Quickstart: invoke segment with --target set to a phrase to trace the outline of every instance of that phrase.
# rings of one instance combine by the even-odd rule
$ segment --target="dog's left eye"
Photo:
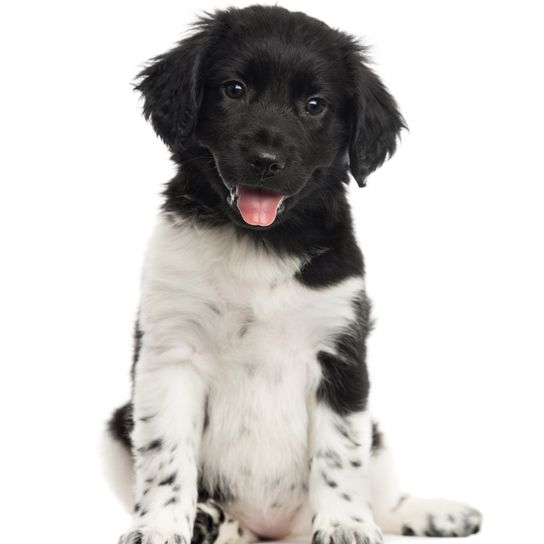
[[[310,115],[317,115],[323,112],[326,107],[326,102],[322,99],[318,97],[311,97],[306,100],[305,107],[305,111]]]
[[[226,95],[230,98],[234,99],[238,99],[242,98],[245,94],[245,89],[242,83],[235,81],[230,81],[224,84],[224,90]]]

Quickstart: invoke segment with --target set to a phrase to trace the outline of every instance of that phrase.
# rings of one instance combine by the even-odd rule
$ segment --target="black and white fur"
[[[305,15],[272,6],[220,11],[201,20],[194,34],[146,67],[137,86],[144,96],[144,112],[171,150],[179,171],[165,191],[165,201],[150,242],[143,270],[133,370],[133,399],[115,412],[109,426],[108,468],[116,489],[133,512],[133,523],[121,540],[121,544],[245,543],[300,534],[313,535],[314,544],[374,544],[382,541],[381,531],[409,535],[464,536],[478,531],[482,518],[476,510],[453,501],[420,499],[399,492],[385,439],[371,418],[368,403],[369,386],[364,345],[370,326],[370,305],[365,291],[363,259],[355,240],[345,192],[349,169],[359,184],[394,151],[398,134],[404,124],[391,96],[365,62],[364,52],[354,39]],[[236,182],[285,195],[274,224],[264,227],[246,225],[236,206]],[[255,154],[282,163],[273,174],[255,173]],[[242,95],[227,91],[223,88],[227,80],[241,81]]]

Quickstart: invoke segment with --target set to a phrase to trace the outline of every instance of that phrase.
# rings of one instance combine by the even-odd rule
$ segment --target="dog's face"
[[[403,121],[392,98],[376,76],[366,67],[360,48],[353,39],[301,13],[292,13],[280,7],[257,7],[220,12],[200,22],[194,35],[180,43],[177,48],[159,57],[142,73],[139,88],[145,97],[144,112],[151,119],[156,130],[181,162],[202,159],[203,153],[213,161],[215,171],[205,179],[220,196],[223,210],[233,222],[248,228],[268,228],[288,218],[290,212],[313,194],[322,190],[325,176],[319,174],[328,169],[345,170],[348,166],[359,184],[393,152]]]

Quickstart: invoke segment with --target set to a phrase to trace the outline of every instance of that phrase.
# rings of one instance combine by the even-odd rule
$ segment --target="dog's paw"
[[[179,534],[175,533],[169,533],[161,532],[155,529],[143,527],[136,530],[131,531],[120,537],[119,544],[189,544],[186,538]]]
[[[383,540],[381,532],[377,525],[373,521],[357,520],[358,521],[348,523],[332,522],[328,528],[323,529],[321,528],[316,530],[313,535],[312,544],[382,544]]]
[[[409,536],[450,537],[464,537],[479,532],[482,521],[482,516],[477,510],[469,506],[452,501],[439,499],[421,499],[409,497],[402,506],[402,517],[401,534]]]

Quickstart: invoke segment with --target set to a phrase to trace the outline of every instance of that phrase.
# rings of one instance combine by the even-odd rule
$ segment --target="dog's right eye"
[[[230,98],[235,99],[242,99],[245,94],[245,89],[242,83],[235,81],[230,81],[224,84],[224,91],[226,95]]]

